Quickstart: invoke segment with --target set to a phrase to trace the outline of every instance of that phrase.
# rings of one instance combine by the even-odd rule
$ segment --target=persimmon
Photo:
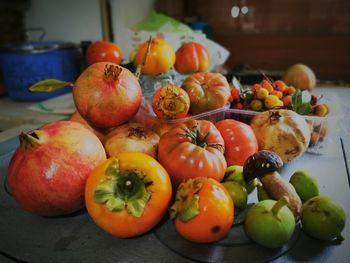
[[[180,184],[176,194],[175,201],[170,210],[170,216],[174,221],[177,232],[183,237],[188,240],[199,243],[206,243],[218,241],[226,236],[230,232],[234,219],[234,205],[229,193],[223,185],[217,181],[211,178],[198,177],[194,179],[189,179]]]
[[[145,153],[135,152],[124,152],[112,157],[103,162],[94,169],[87,180],[85,188],[85,202],[88,213],[97,225],[104,230],[114,236],[122,238],[132,237],[140,235],[152,229],[162,218],[166,213],[171,200],[172,192],[172,186],[167,171],[153,158]]]

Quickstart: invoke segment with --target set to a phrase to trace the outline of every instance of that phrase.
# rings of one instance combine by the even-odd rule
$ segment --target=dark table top
[[[290,242],[280,249],[266,249],[251,242],[245,235],[242,220],[238,217],[229,235],[223,240],[210,244],[195,244],[182,239],[176,232],[172,223],[167,217],[151,231],[143,236],[126,239],[119,239],[108,234],[96,226],[85,210],[68,216],[49,218],[36,216],[20,209],[6,189],[5,181],[8,164],[13,153],[18,144],[18,138],[0,143],[0,262],[148,262],[260,262],[270,261],[279,262],[350,262],[350,227],[348,219],[343,234],[346,240],[339,244],[329,244],[315,240],[305,235],[298,224],[295,232]],[[350,192],[348,172],[349,140],[334,136],[330,146],[325,153],[318,155],[308,153],[288,164],[281,170],[281,175],[287,179],[297,169],[309,170],[312,174],[318,177],[320,188],[322,194],[331,196],[333,200],[343,206],[349,217],[350,213]],[[256,199],[250,197],[250,203],[254,203]],[[249,196],[255,196],[254,192]]]

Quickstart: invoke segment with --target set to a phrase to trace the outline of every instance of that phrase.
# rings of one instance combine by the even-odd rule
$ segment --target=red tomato
[[[204,46],[199,43],[195,42],[189,42],[183,44],[176,52],[176,61],[174,66],[177,71],[182,74],[188,74],[198,72],[207,71],[209,67],[209,55],[207,50]]]
[[[169,83],[157,89],[153,96],[152,103],[153,112],[154,111],[158,118],[163,119],[174,119],[186,117],[190,106],[190,102],[188,94],[184,90],[177,86],[173,85]]]
[[[116,64],[120,64],[123,56],[121,48],[116,44],[108,41],[100,40],[96,41],[89,45],[86,52],[87,63],[90,65],[99,62],[111,62]]]
[[[165,168],[169,173],[174,186],[178,186],[183,180],[200,176],[213,178],[219,181],[223,179],[227,165],[223,154],[224,152],[224,141],[220,133],[212,122],[205,120],[189,120],[172,128],[161,136],[158,147],[158,160]]]
[[[184,80],[181,86],[187,93],[190,98],[190,114],[197,114],[208,111],[223,107],[227,104],[231,94],[230,91],[230,87],[225,76],[219,73],[204,72],[200,72],[191,75]]]
[[[162,218],[167,211],[172,195],[172,186],[167,172],[155,159],[144,153],[132,152],[124,152],[103,162],[94,169],[88,178],[85,187],[85,202],[88,213],[97,225],[107,232],[115,236],[122,238],[133,237],[145,233],[154,227]]]
[[[213,179],[200,177],[195,179],[190,179],[182,183],[179,187],[177,191],[174,204],[171,206],[170,213],[171,218],[175,220],[175,226],[178,233],[186,239],[194,242],[203,243],[213,242],[221,239],[227,235],[231,229],[234,219],[234,207],[232,199],[230,195],[223,185]]]
[[[235,165],[239,165],[243,166],[246,159],[251,155],[258,151],[258,145],[257,140],[253,131],[250,126],[244,123],[231,119],[226,119],[220,121],[215,124],[216,128],[220,131],[225,143],[225,157],[228,166]]]

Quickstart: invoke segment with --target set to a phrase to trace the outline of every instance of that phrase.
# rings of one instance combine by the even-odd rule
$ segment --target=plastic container
[[[161,134],[173,126],[191,119],[205,119],[214,123],[224,119],[234,119],[249,124],[254,116],[260,113],[255,111],[232,109],[226,107],[202,113],[197,115],[175,120],[165,120],[157,118],[153,112],[151,107],[145,99],[141,108],[136,115],[134,120],[144,124]],[[325,154],[330,148],[335,136],[338,131],[336,123],[339,119],[333,116],[322,117],[312,116],[303,116],[310,126],[311,138],[307,152],[315,154]]]
[[[52,78],[70,82],[74,82],[80,71],[80,52],[76,45],[72,43],[53,41],[39,41],[35,42],[30,42],[15,44],[8,44],[0,46],[0,69],[5,87],[9,97],[15,100],[24,101],[38,101],[50,98],[62,94],[72,91],[69,86],[51,93],[37,92],[30,92],[28,89],[31,85],[39,81]]]

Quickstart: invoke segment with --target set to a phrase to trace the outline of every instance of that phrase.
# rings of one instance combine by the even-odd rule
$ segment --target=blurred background
[[[263,1],[255,0],[144,0],[59,0],[0,0],[0,43],[14,42],[39,39],[67,41],[77,43],[84,49],[84,44],[101,39],[107,39],[117,43],[123,48],[127,49],[125,39],[126,31],[138,23],[153,11],[167,15],[189,26],[194,30],[201,31],[208,37],[228,50],[230,54],[224,65],[228,74],[253,74],[257,70],[263,70],[271,74],[277,74],[293,64],[301,62],[310,66],[314,71],[318,79],[339,82],[350,82],[350,0],[267,0]],[[44,29],[44,37],[41,31],[36,29]]]

